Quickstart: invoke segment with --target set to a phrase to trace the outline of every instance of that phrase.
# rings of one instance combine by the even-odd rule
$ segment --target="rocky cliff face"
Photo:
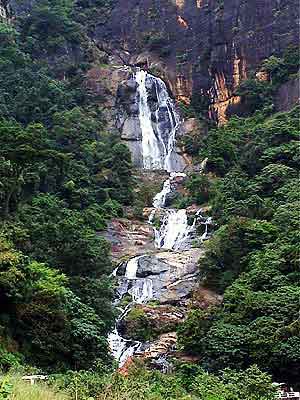
[[[287,111],[297,104],[300,104],[300,83],[299,76],[292,79],[280,86],[276,95],[275,100],[275,105],[277,110],[280,111]]]
[[[230,106],[239,104],[240,99],[235,94],[235,90],[241,81],[249,76],[250,72],[256,70],[263,60],[274,54],[281,53],[288,45],[298,43],[298,33],[299,9],[297,0],[155,0],[109,0],[101,5],[94,0],[83,2],[76,0],[74,16],[84,27],[85,32],[97,49],[108,58],[110,66],[135,65],[147,66],[153,74],[162,77],[168,85],[176,99],[188,104],[192,101],[198,109],[208,113],[210,117],[223,122]],[[8,1],[15,14],[29,13],[36,0],[28,0],[21,2],[14,0],[1,0],[1,12],[6,9]],[[113,75],[114,81],[108,83],[104,89],[106,96],[118,78],[114,68],[110,71],[102,71],[106,77]],[[89,75],[94,89],[103,91],[93,79],[95,73],[94,69]],[[89,8],[90,16],[88,20],[82,19],[82,13]]]
[[[146,65],[153,71],[164,77],[177,99],[187,103],[199,100],[199,95],[206,95],[210,103],[209,113],[211,117],[224,122],[228,105],[239,104],[239,99],[234,93],[239,83],[249,75],[250,71],[255,70],[264,59],[283,50],[289,45],[297,42],[298,1],[294,0],[255,0],[246,2],[242,0],[196,0],[192,1],[178,0],[130,0],[126,1],[116,0],[108,21],[97,23],[91,33],[99,45],[111,53],[120,56],[124,63]]]

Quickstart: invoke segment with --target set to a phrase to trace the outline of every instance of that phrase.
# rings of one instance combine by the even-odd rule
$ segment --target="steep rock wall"
[[[238,103],[239,99],[234,92],[239,83],[248,76],[250,71],[255,70],[263,60],[273,54],[281,53],[288,45],[297,43],[299,12],[298,2],[294,0],[254,0],[247,2],[243,0],[197,0],[192,1],[178,0],[130,0],[126,1],[116,0],[108,22],[96,24],[93,34],[96,41],[112,53],[119,52],[127,64],[147,64],[151,70],[157,70],[167,81],[177,99],[189,103],[192,96],[207,95],[210,101],[210,117],[225,121],[227,107],[233,103]]]
[[[275,105],[277,110],[280,111],[287,111],[297,104],[300,104],[300,80],[299,76],[292,79],[280,86],[277,92],[275,99]]]
[[[74,15],[84,26],[87,35],[96,48],[109,56],[113,63],[132,65],[146,65],[152,73],[161,76],[167,83],[176,98],[188,104],[191,100],[212,118],[222,122],[226,119],[226,113],[229,105],[238,104],[240,99],[235,94],[235,90],[241,81],[249,76],[249,72],[255,70],[263,60],[274,54],[281,54],[288,45],[298,43],[299,4],[297,0],[128,0],[108,0],[101,6],[94,0],[84,2],[76,0]],[[29,13],[36,0],[27,0],[20,2],[16,0],[8,0],[16,14]],[[90,16],[87,20],[81,19],[82,11],[86,11],[89,6]],[[203,94],[207,100],[202,104]]]

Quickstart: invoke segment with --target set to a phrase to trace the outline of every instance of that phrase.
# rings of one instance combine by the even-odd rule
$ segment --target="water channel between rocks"
[[[203,236],[198,238],[200,243],[208,237],[211,218],[203,218],[199,209],[194,216],[193,223],[189,221],[187,210],[183,209],[178,210],[166,207],[168,197],[176,188],[178,184],[183,182],[186,176],[182,171],[184,167],[181,157],[176,153],[176,134],[180,127],[180,119],[175,107],[174,101],[170,98],[165,83],[160,79],[142,70],[137,70],[135,74],[139,108],[139,118],[142,135],[142,146],[143,166],[145,170],[166,170],[170,175],[164,183],[162,190],[153,198],[153,208],[150,214],[148,223],[152,225],[155,238],[155,246],[157,250],[155,254],[145,254],[131,258],[126,264],[118,268],[115,272],[119,282],[116,304],[121,310],[114,329],[110,334],[108,338],[110,348],[113,355],[121,368],[127,359],[138,353],[148,353],[154,345],[150,343],[143,343],[122,337],[119,331],[120,325],[135,304],[145,304],[153,299],[162,304],[174,304],[186,299],[194,287],[197,277],[197,261],[203,251],[201,248],[193,248],[192,244],[196,237],[196,225],[201,224],[205,225]],[[131,302],[124,307],[120,306],[125,295],[131,296]],[[157,107],[153,107],[149,93],[155,94]],[[155,224],[157,212],[161,216],[160,227]]]

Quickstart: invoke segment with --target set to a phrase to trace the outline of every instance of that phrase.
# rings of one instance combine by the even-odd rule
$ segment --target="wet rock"
[[[152,252],[155,250],[153,228],[146,221],[144,222],[134,219],[130,220],[123,218],[116,218],[111,220],[104,234],[105,238],[110,241],[112,248],[112,254],[113,260],[119,264],[122,259],[126,260],[135,256],[143,254],[146,252]],[[139,241],[143,241],[143,246],[138,246],[135,244]]]
[[[128,117],[125,121],[123,125],[121,134],[121,138],[125,140],[142,140],[142,134],[139,119],[138,117]]]
[[[198,269],[197,264],[198,260],[204,253],[203,249],[192,249],[181,253],[177,252],[161,252],[155,256],[155,254],[141,257],[139,260],[139,267],[137,273],[138,277],[146,276],[153,281],[153,298],[163,304],[169,303],[172,304],[177,304],[183,301],[189,297],[197,280]]]
[[[119,265],[117,270],[116,273],[117,276],[124,276],[126,271],[127,262],[124,262]]]
[[[139,278],[143,278],[151,276],[158,275],[162,274],[166,272],[170,269],[170,266],[165,262],[161,260],[155,256],[144,256],[140,258],[138,262],[139,266],[137,273],[137,277]]]
[[[173,192],[168,193],[166,196],[165,203],[165,207],[170,207],[174,201],[178,196],[178,192],[173,191]]]

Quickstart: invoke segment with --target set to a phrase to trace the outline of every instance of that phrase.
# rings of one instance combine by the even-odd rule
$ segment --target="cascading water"
[[[187,174],[175,172],[171,172],[169,178],[164,182],[162,191],[156,194],[153,200],[153,207],[156,208],[161,208],[165,207],[166,203],[167,197],[172,191],[172,184],[174,180],[179,177],[181,178],[185,178]]]
[[[182,161],[176,152],[176,133],[179,129],[180,121],[179,115],[176,111],[174,101],[170,98],[165,83],[160,79],[142,70],[138,69],[135,75],[135,79],[138,85],[139,109],[139,118],[142,135],[142,145],[143,165],[145,169],[156,170],[164,170],[169,172],[182,170],[184,166]],[[156,109],[152,110],[150,106],[149,93],[153,87],[155,91]]]
[[[161,209],[165,213],[160,230],[154,227],[156,248],[167,250],[186,250],[191,248],[192,238],[196,231],[196,222],[200,217],[200,209],[197,214],[193,224],[189,224],[187,212],[185,209],[178,210],[166,208],[168,196],[176,189],[176,180],[187,177],[182,171],[184,164],[176,152],[176,133],[180,125],[180,118],[176,111],[174,102],[169,95],[165,83],[160,79],[140,69],[135,73],[135,78],[138,85],[139,111],[139,118],[142,135],[142,145],[143,167],[150,170],[164,170],[170,173],[169,177],[164,183],[162,190],[153,199],[153,209],[149,218],[149,223],[152,224],[157,210]],[[121,367],[128,359],[141,349],[142,343],[123,338],[118,331],[118,325],[126,316],[134,304],[143,304],[153,299],[153,281],[148,278],[138,278],[139,261],[142,256],[137,256],[129,260],[126,265],[126,269],[118,290],[119,296],[118,305],[125,294],[130,294],[132,301],[121,312],[114,329],[108,337],[108,341],[113,355]],[[204,219],[205,231],[200,240],[206,240],[208,233],[208,227],[211,223],[211,219]],[[192,275],[186,278],[192,280],[196,276]],[[154,105],[150,97],[155,97]],[[117,268],[112,275],[117,276]]]
[[[164,142],[158,138],[155,134],[152,124],[151,117],[151,111],[148,102],[148,97],[146,84],[147,74],[144,70],[139,70],[136,74],[136,80],[138,84],[139,102],[139,117],[142,134],[143,165],[145,169],[163,169],[164,164],[165,150]]]
[[[188,219],[187,214],[185,209],[176,210],[170,209],[165,216],[162,225],[160,229],[156,235],[156,247],[159,248],[173,250],[187,250],[190,246],[190,234],[194,229],[194,225],[190,226],[188,223]]]
[[[127,340],[120,335],[118,331],[118,325],[126,316],[134,303],[141,304],[151,300],[153,296],[153,289],[152,280],[150,279],[137,278],[138,262],[140,255],[129,260],[126,265],[125,275],[126,283],[131,287],[122,293],[118,302],[119,304],[122,299],[123,295],[127,293],[131,295],[132,303],[128,304],[121,312],[114,329],[109,335],[108,338],[109,345],[113,356],[118,362],[120,367],[123,366],[127,359],[131,357],[140,347],[141,343],[137,341]]]
[[[155,235],[155,244],[157,248],[173,250],[184,250],[189,248],[191,244],[191,235],[195,230],[195,224],[189,226],[187,213],[185,209],[176,210],[174,209],[166,209],[162,224],[159,230],[154,227]],[[183,173],[178,173],[172,172],[169,177],[164,183],[162,191],[160,192],[154,197],[153,204],[154,209],[149,218],[149,222],[152,224],[155,214],[157,208],[164,208],[166,205],[167,196],[172,192],[172,186],[174,181],[178,178],[184,178],[187,176]]]

